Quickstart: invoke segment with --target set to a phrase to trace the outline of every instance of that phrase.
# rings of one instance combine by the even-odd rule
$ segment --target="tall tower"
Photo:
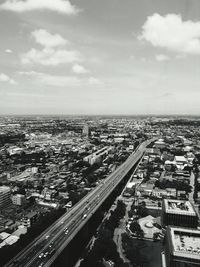
[[[88,124],[86,124],[83,126],[82,135],[84,136],[88,138],[89,138],[90,130]]]

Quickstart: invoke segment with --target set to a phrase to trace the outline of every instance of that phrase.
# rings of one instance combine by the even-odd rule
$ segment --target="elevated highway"
[[[67,212],[47,229],[39,236],[34,240],[23,250],[4,267],[49,267],[69,243],[103,203],[122,180],[139,160],[142,156],[144,152],[147,145],[154,141],[154,139],[144,142],[130,155],[128,159],[111,174],[105,179],[95,188],[88,194],[68,212]]]

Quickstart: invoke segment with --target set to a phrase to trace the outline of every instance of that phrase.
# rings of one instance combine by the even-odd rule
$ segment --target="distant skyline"
[[[171,115],[200,115],[200,0],[71,0],[0,0],[0,31],[1,35],[0,50],[0,114],[43,114],[78,115],[82,114],[91,115],[136,115],[149,114],[158,115],[162,114]]]

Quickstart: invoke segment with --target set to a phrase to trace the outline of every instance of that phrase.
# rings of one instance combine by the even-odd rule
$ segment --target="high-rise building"
[[[1,208],[5,207],[11,203],[11,191],[9,187],[5,186],[0,186],[0,206]]]
[[[162,255],[162,267],[195,267],[200,266],[200,231],[195,229],[168,226],[167,229],[165,239],[164,250],[161,255]]]
[[[88,138],[89,138],[90,132],[89,126],[90,125],[86,124],[83,126],[82,135],[84,136]]]
[[[162,203],[162,225],[165,226],[171,225],[174,226],[180,226],[184,227],[197,228],[198,222],[198,216],[193,206],[189,201],[181,200],[164,199]]]

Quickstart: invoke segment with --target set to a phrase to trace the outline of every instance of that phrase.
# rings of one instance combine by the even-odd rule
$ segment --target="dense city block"
[[[200,248],[197,240],[195,245],[192,240],[200,238],[199,223],[200,181],[199,175],[200,165],[199,122],[198,118],[142,117],[49,117],[42,116],[30,117],[2,117],[0,123],[1,127],[0,140],[1,144],[0,153],[0,203],[1,207],[0,220],[0,253],[3,264],[11,260],[35,238],[65,214],[69,213],[88,195],[102,185],[119,169],[145,140],[151,140],[144,152],[137,166],[129,175],[128,182],[103,220],[88,252],[86,258],[81,260],[80,266],[111,266],[160,266],[162,261],[163,266],[182,266],[181,261],[185,264],[200,264]],[[44,258],[54,253],[47,252],[40,255],[42,264]],[[81,218],[86,221],[90,206]],[[155,255],[146,255],[153,246]],[[68,235],[67,227],[64,234]]]

